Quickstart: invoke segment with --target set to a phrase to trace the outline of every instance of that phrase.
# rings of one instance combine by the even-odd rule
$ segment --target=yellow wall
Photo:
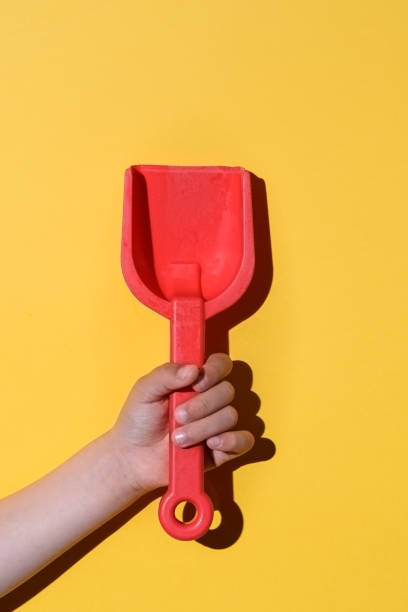
[[[134,379],[168,357],[168,323],[134,300],[122,279],[119,263],[123,172],[131,163],[243,165],[266,181],[274,259],[274,281],[269,298],[258,312],[231,332],[231,356],[247,362],[254,372],[253,391],[259,395],[266,436],[276,443],[274,458],[242,467],[234,476],[235,498],[244,516],[244,531],[235,544],[222,550],[172,540],[159,528],[155,501],[23,605],[23,610],[38,611],[227,610],[294,612],[406,611],[407,490],[406,483],[408,409],[405,371],[407,360],[407,156],[406,3],[397,1],[281,2],[230,0],[133,2],[129,1],[22,1],[1,6],[1,175],[1,336],[0,497],[43,475],[112,424]]]

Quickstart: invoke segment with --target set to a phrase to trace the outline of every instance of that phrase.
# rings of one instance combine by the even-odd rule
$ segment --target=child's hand
[[[179,425],[173,437],[174,442],[183,448],[205,441],[208,450],[207,467],[217,466],[249,450],[254,445],[254,436],[248,431],[231,431],[237,423],[237,411],[230,404],[233,400],[235,391],[231,383],[221,380],[229,374],[232,368],[232,362],[227,354],[218,353],[210,356],[204,365],[200,376],[200,369],[194,365],[183,366],[167,363],[156,368],[150,373],[139,379],[132,389],[111,432],[118,442],[127,475],[133,487],[139,491],[148,491],[168,483],[168,395],[178,389],[193,385],[193,390],[198,392],[196,396],[178,407],[176,413]]]
[[[231,431],[237,421],[237,412],[230,404],[234,396],[232,384],[221,380],[229,374],[232,364],[228,356],[223,354],[212,354],[203,367],[203,377],[199,379],[200,369],[194,365],[183,366],[167,363],[155,369],[135,384],[116,422],[112,428],[91,442],[61,465],[35,482],[0,501],[0,597],[28,578],[68,548],[129,505],[146,492],[167,484],[168,464],[168,397],[171,392],[192,385],[198,395],[178,407],[177,412],[180,425],[175,434],[185,434],[185,440],[174,440],[182,446],[193,445],[205,441],[208,452],[208,467],[214,467],[250,449],[255,440],[249,431]]]
[[[200,369],[194,365],[180,366],[168,363],[155,369],[135,384],[116,422],[112,428],[91,442],[62,464],[30,485],[0,501],[0,598],[54,559],[65,550],[132,503],[143,494],[167,483],[168,465],[168,397],[171,392],[192,385],[198,395],[178,407],[177,413],[180,426],[175,433],[185,435],[185,440],[174,440],[182,446],[193,445],[205,441],[208,452],[208,467],[214,467],[250,449],[255,440],[249,431],[231,431],[237,421],[237,412],[230,404],[234,396],[232,384],[221,380],[229,374],[232,364],[228,356],[223,354],[212,354],[203,367],[203,377],[199,379]]]

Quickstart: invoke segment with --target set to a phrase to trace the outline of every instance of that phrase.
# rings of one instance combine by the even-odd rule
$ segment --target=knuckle
[[[142,376],[138,378],[138,379],[133,385],[131,390],[131,394],[140,393],[144,388],[148,382],[148,374],[147,376],[146,374]]]
[[[252,434],[253,433],[248,431],[247,433],[248,445],[247,450],[250,450],[255,444],[255,436]]]
[[[196,396],[195,400],[191,402],[191,403],[188,407],[188,413],[191,418],[195,419],[200,418],[206,415],[209,408],[208,404],[208,400],[204,394]]]
[[[216,361],[212,360],[214,361],[209,362],[207,366],[207,377],[213,386],[215,381],[216,383],[219,373],[219,369],[217,365]]]
[[[157,366],[153,369],[153,372],[157,374],[161,374],[171,372],[173,372],[175,368],[175,364],[170,362],[166,362],[162,364]]]
[[[216,377],[225,376],[226,372],[230,370],[232,364],[231,360],[229,356],[223,353],[213,353],[209,358],[207,363],[207,367],[209,371],[211,371],[212,376]]]
[[[226,399],[228,403],[232,401],[235,395],[235,388],[231,382],[229,381],[224,380],[221,384],[225,393]]]
[[[227,354],[224,353],[223,356],[225,362],[228,367],[232,367],[233,363],[231,357]]]
[[[157,371],[166,376],[173,376],[177,373],[178,369],[178,368],[177,364],[168,362],[157,368]]]
[[[234,426],[237,424],[238,420],[238,413],[236,409],[232,406],[229,405],[224,408],[228,422],[230,426]]]
[[[224,372],[228,373],[231,371],[233,363],[229,355],[225,353],[219,353],[218,356],[220,363],[220,365],[224,371]]]
[[[209,403],[207,396],[203,395],[199,398],[197,413],[197,416],[202,416],[206,415],[209,411],[210,408]]]
[[[213,354],[213,357],[223,361],[224,362],[228,363],[231,362],[230,356],[226,353],[220,352]]]

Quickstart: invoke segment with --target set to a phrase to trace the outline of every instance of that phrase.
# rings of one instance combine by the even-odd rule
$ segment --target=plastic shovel
[[[188,363],[203,364],[205,351],[205,320],[228,308],[242,296],[251,281],[254,267],[254,253],[250,173],[240,167],[209,166],[205,167],[138,165],[126,169],[125,176],[121,262],[124,277],[132,293],[148,307],[170,319],[171,325],[171,360],[176,363]],[[176,406],[195,395],[190,388],[171,394],[169,405],[169,430],[170,434],[169,481],[168,489],[161,501],[159,509],[160,522],[167,533],[181,540],[195,539],[205,534],[212,522],[213,510],[211,501],[204,491],[204,449],[202,444],[184,449],[172,445],[171,434],[176,427],[174,413]],[[176,506],[185,501],[192,503],[196,510],[195,516],[190,523],[180,522],[175,515]]]

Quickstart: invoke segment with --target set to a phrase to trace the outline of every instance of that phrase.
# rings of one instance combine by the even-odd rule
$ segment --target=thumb
[[[133,398],[137,401],[145,403],[149,403],[158,401],[164,398],[173,391],[190,385],[198,378],[200,370],[199,366],[192,364],[184,364],[166,363],[157,367],[149,373],[140,378],[135,385],[132,391]]]

